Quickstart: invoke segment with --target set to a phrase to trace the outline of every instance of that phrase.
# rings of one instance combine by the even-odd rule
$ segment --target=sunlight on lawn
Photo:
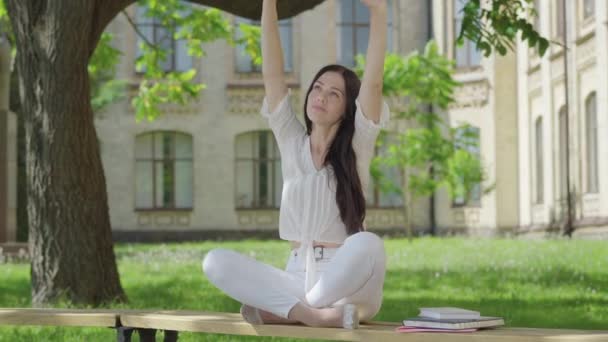
[[[504,316],[507,326],[595,329],[607,329],[608,314],[608,252],[605,241],[563,240],[497,240],[454,238],[420,238],[410,242],[402,239],[386,240],[388,266],[383,306],[376,320],[396,321],[418,314],[418,308],[425,306],[457,306],[481,311],[485,315]],[[113,306],[120,308],[178,309],[237,312],[240,304],[219,292],[204,277],[201,270],[201,261],[207,251],[217,247],[233,249],[282,268],[288,254],[287,243],[278,241],[244,241],[240,242],[212,242],[152,245],[118,245],[116,251],[122,283],[130,299],[130,303]],[[0,327],[0,341],[20,340],[77,341],[99,341],[113,338],[114,332],[108,329],[52,328],[28,327]],[[29,264],[0,264],[0,307],[22,307],[30,305]],[[288,341],[288,339],[275,339],[214,335],[204,335],[213,341]],[[200,340],[203,335],[183,333],[179,335],[181,341]]]

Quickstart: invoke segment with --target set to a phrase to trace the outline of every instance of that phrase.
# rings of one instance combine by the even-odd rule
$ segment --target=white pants
[[[318,280],[309,292],[305,292],[305,257],[298,255],[296,250],[292,251],[284,271],[233,251],[224,249],[212,249],[203,260],[203,271],[212,284],[237,301],[255,307],[282,317],[287,318],[290,311],[298,302],[317,308],[342,305],[349,303],[357,304],[360,320],[369,320],[379,312],[382,301],[382,288],[384,283],[386,258],[383,241],[375,234],[368,232],[361,232],[349,236],[340,248],[324,249],[324,258],[316,261]]]

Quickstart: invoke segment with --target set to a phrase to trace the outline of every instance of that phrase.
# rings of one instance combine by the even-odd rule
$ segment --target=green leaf
[[[493,0],[491,9],[479,8],[479,0],[468,0],[464,7],[462,15],[462,26],[455,44],[462,46],[465,38],[475,43],[478,49],[484,52],[484,56],[489,56],[494,49],[501,55],[505,55],[509,50],[513,50],[519,31],[523,40],[530,39],[530,46],[534,47],[536,41],[544,41],[538,47],[539,53],[542,57],[546,51],[547,40],[538,34],[533,26],[526,20],[521,18],[522,13],[527,13],[530,18],[536,13],[535,9],[527,10],[521,0]]]
[[[396,116],[409,120],[407,126],[397,133],[381,133],[377,145],[383,152],[373,159],[370,171],[377,187],[382,193],[410,193],[414,196],[428,196],[442,187],[447,187],[450,193],[457,193],[473,186],[475,181],[479,182],[483,170],[481,162],[477,156],[466,151],[478,148],[479,135],[468,126],[458,127],[461,133],[457,134],[436,110],[445,110],[453,101],[454,88],[460,84],[452,78],[453,70],[453,62],[440,54],[436,43],[432,41],[425,46],[423,53],[414,52],[406,57],[389,53],[385,58],[383,92],[386,97],[402,99],[406,105],[404,109],[393,108]],[[390,167],[408,171],[407,188],[402,188],[402,184],[391,184],[386,173]],[[365,65],[365,57],[359,54],[356,58],[355,71],[361,76]],[[461,176],[463,172],[471,172],[465,179]],[[429,173],[432,167],[433,174]]]

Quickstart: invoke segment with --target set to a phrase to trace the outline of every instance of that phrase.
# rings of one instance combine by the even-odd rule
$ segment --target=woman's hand
[[[361,4],[362,3],[366,6],[367,6],[370,11],[371,12],[381,10],[381,11],[385,11],[387,7],[387,0],[361,0]]]

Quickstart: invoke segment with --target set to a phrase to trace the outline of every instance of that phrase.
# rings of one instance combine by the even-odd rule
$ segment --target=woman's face
[[[312,89],[308,96],[307,106],[306,110],[309,118],[314,124],[326,126],[330,126],[340,121],[344,114],[346,106],[346,95],[344,77],[339,73],[331,71],[327,71],[318,78],[313,85]]]

